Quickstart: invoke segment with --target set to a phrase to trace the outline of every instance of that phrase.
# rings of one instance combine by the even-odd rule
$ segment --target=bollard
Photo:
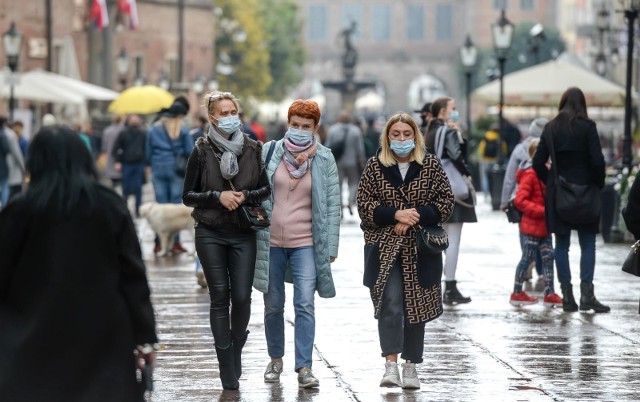
[[[491,202],[493,210],[499,210],[501,201],[503,182],[505,174],[505,168],[502,164],[496,163],[493,167],[489,174],[489,188],[491,196]]]

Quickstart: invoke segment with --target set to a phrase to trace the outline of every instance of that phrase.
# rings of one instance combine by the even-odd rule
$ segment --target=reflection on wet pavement
[[[285,365],[280,384],[264,384],[262,376],[269,359],[264,338],[262,294],[254,290],[249,337],[243,358],[245,365],[239,391],[223,393],[219,380],[208,315],[208,293],[196,285],[193,258],[186,254],[157,260],[150,255],[152,234],[142,233],[162,345],[156,373],[156,391],[152,400],[157,402],[198,401],[382,401],[405,402],[428,401],[640,401],[640,330],[638,308],[640,281],[620,272],[627,246],[597,242],[596,296],[613,309],[610,314],[568,313],[538,305],[515,309],[507,302],[519,256],[516,226],[503,222],[503,216],[481,206],[478,212],[480,223],[464,226],[458,278],[461,291],[474,299],[469,305],[446,307],[442,317],[426,326],[424,363],[418,366],[422,389],[413,391],[377,386],[385,368],[379,349],[377,330],[367,289],[362,286],[362,238],[355,219],[347,217],[342,227],[340,257],[332,267],[338,295],[332,299],[316,299],[316,348],[312,369],[320,381],[320,389],[299,391],[293,362],[292,288],[288,287]],[[571,252],[574,281],[578,281],[579,253]],[[191,250],[194,243],[185,235],[184,245]],[[574,284],[574,291],[579,298],[579,284]],[[578,244],[572,244],[572,250],[579,250]]]

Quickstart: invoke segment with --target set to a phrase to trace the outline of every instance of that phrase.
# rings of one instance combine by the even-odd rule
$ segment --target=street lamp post
[[[465,69],[466,81],[466,97],[467,119],[467,130],[471,131],[471,121],[470,100],[472,81],[472,74],[477,61],[477,49],[474,45],[469,35],[467,35],[464,45],[460,49],[461,63]]]
[[[605,53],[605,33],[610,30],[609,19],[610,14],[604,3],[601,3],[601,7],[596,14],[596,26],[598,33],[598,51],[595,60],[595,69],[598,74],[602,76],[605,76],[607,72],[607,63]]]
[[[171,86],[171,82],[167,74],[163,71],[158,81],[158,86],[163,89],[168,90],[169,90]]]
[[[129,69],[130,63],[130,58],[125,48],[123,47],[120,52],[116,60],[116,66],[119,76],[120,85],[122,90],[126,89],[127,83],[127,77]]]
[[[640,6],[640,1],[636,0],[625,1],[624,15],[627,23],[627,52],[625,106],[624,134],[623,143],[623,168],[630,172],[633,160],[631,146],[631,129],[632,107],[632,92],[631,94],[633,67],[633,56],[635,36],[634,32],[635,22],[638,17]]]
[[[13,76],[17,69],[22,42],[22,34],[16,30],[15,22],[12,22],[8,31],[3,34],[2,40],[5,55],[7,59],[7,64],[11,72],[10,85],[9,110],[9,116],[11,120],[13,120],[14,106],[14,85],[15,77]]]
[[[539,57],[541,42],[546,41],[546,37],[544,33],[544,29],[543,24],[537,23],[530,29],[529,34],[529,45],[528,49],[534,56],[534,62],[536,65],[540,63],[540,55]]]
[[[491,25],[492,38],[494,49],[499,65],[500,76],[499,77],[499,107],[498,111],[499,115],[498,160],[491,172],[490,189],[493,210],[499,209],[505,169],[503,165],[504,161],[504,156],[502,152],[502,139],[505,127],[503,115],[504,95],[504,68],[512,42],[514,30],[514,25],[506,18],[504,7],[499,20]]]

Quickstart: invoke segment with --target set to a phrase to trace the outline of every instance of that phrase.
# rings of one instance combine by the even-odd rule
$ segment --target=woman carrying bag
[[[595,298],[593,282],[596,256],[595,241],[599,228],[599,190],[591,201],[592,207],[590,213],[576,219],[557,212],[558,179],[579,185],[592,185],[600,189],[604,186],[605,172],[605,163],[595,122],[588,118],[585,96],[579,88],[571,87],[564,92],[559,103],[559,112],[545,127],[536,153],[532,162],[533,168],[538,176],[547,186],[545,198],[545,215],[548,231],[555,234],[555,257],[558,279],[561,285],[563,297],[563,311],[574,312],[578,310],[593,310],[597,312],[610,312],[610,307],[602,304]],[[577,305],[573,295],[569,262],[569,248],[572,229],[577,231],[581,250],[580,267],[581,290],[580,305]],[[547,169],[546,164],[551,157],[552,163],[551,169]]]
[[[234,94],[215,91],[204,97],[210,124],[208,133],[198,140],[188,161],[183,194],[183,204],[194,208],[193,215],[196,223],[195,242],[197,253],[201,261],[210,296],[210,323],[215,345],[223,389],[239,389],[238,378],[242,375],[241,354],[247,339],[252,287],[256,254],[256,233],[245,219],[243,206],[258,206],[271,193],[261,156],[262,144],[252,140],[242,132],[238,112],[239,106]]]
[[[380,387],[401,387],[407,389],[421,388],[415,365],[423,361],[424,337],[425,324],[439,317],[443,312],[441,287],[442,267],[442,253],[425,255],[417,253],[417,229],[423,226],[440,224],[446,220],[452,212],[454,200],[449,181],[436,155],[426,153],[422,136],[416,123],[407,113],[398,113],[389,119],[380,137],[381,146],[377,156],[369,159],[361,178],[357,192],[357,204],[365,241],[365,257],[364,284],[369,288],[374,307],[374,316],[378,321],[378,331],[382,355],[385,359],[385,373],[380,383]],[[397,362],[399,353],[405,361],[401,381]]]

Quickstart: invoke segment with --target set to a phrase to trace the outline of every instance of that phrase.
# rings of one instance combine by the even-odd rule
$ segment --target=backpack
[[[499,147],[498,142],[497,140],[489,140],[485,139],[485,146],[483,156],[487,158],[494,158],[498,156],[498,151]]]

